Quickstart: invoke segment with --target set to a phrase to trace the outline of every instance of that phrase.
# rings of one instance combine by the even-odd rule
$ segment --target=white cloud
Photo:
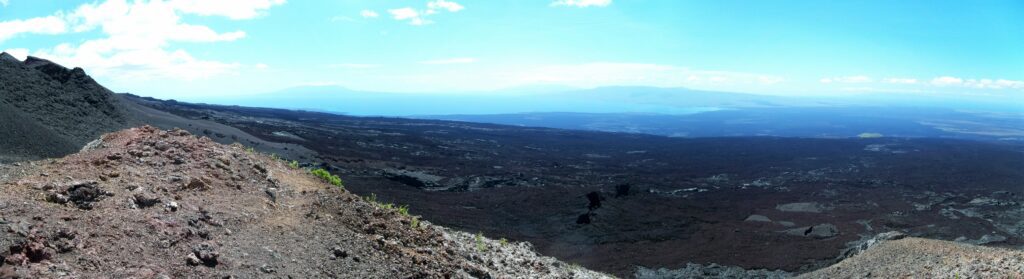
[[[868,83],[874,81],[870,77],[864,76],[853,76],[837,77],[833,77],[821,78],[818,82],[825,83]]]
[[[433,23],[430,21],[423,19],[418,11],[410,7],[403,7],[405,8],[392,9],[388,11],[392,16],[395,20],[403,21],[408,20],[411,25],[423,25]]]
[[[171,44],[177,42],[200,42],[204,43],[234,41],[245,37],[246,33],[242,31],[218,32],[206,26],[182,22],[183,15],[218,16],[234,20],[251,19],[262,15],[273,6],[283,4],[285,0],[237,0],[209,1],[191,0],[145,1],[107,0],[107,1],[80,5],[70,13],[56,12],[51,23],[51,32],[85,32],[99,30],[105,37],[86,40],[78,44],[61,44],[49,49],[37,50],[32,54],[67,65],[87,68],[92,75],[111,77],[115,80],[143,80],[157,78],[165,78],[191,80],[233,72],[240,64],[201,60],[180,49],[172,49]]]
[[[0,0],[0,5],[5,6],[5,7],[9,4],[9,0]]]
[[[419,63],[424,64],[430,64],[434,65],[443,64],[461,64],[474,63],[478,61],[477,59],[473,58],[452,58],[448,59],[444,59],[434,60],[422,61]]]
[[[941,76],[930,79],[923,79],[903,77],[882,79],[876,84],[871,78],[864,76],[850,76],[844,77],[823,78],[819,80],[822,83],[845,83],[872,84],[877,87],[845,87],[840,89],[847,91],[866,91],[861,89],[866,88],[870,88],[875,91],[905,92],[909,90],[922,92],[930,90],[934,91],[941,88],[980,89],[1024,89],[1024,81],[1003,79],[981,78],[965,78],[950,76]],[[885,84],[894,85],[898,85],[898,87],[888,86],[884,86]],[[907,87],[912,85],[912,89]]]
[[[972,78],[968,79],[950,76],[940,76],[942,77],[937,77],[931,80],[931,85],[942,87],[960,87],[980,89],[1024,89],[1024,81],[1017,80],[997,79],[984,78],[976,79]]]
[[[561,6],[584,7],[592,7],[590,6],[599,7],[604,7],[610,5],[612,2],[612,0],[556,0],[550,4],[553,6]]]
[[[29,55],[29,51],[28,49],[20,48],[16,48],[12,49],[7,49],[3,51],[20,60],[24,61],[27,57]]]
[[[409,24],[414,25],[425,25],[433,23],[433,21],[427,20],[426,17],[437,14],[442,11],[452,12],[450,13],[458,12],[464,9],[465,7],[455,2],[443,0],[436,0],[427,3],[427,9],[422,11],[409,7],[398,8],[387,10],[395,20],[404,21],[409,21]]]
[[[380,15],[376,12],[371,10],[363,10],[360,12],[360,16],[361,16],[364,18],[376,18]]]
[[[61,34],[67,32],[67,26],[62,18],[62,14],[58,13],[57,15],[42,17],[31,18],[26,20],[18,20],[4,21],[0,22],[0,43],[20,34]]]
[[[883,80],[883,82],[893,84],[917,84],[919,80],[912,78],[887,78]]]
[[[265,70],[270,68],[270,66],[266,64],[262,63],[258,63],[254,65],[255,68],[259,70]]]
[[[937,77],[933,79],[932,79],[931,83],[932,85],[941,86],[945,86],[960,85],[963,83],[963,79],[949,76],[943,76],[941,77]]]
[[[445,10],[449,12],[458,12],[464,9],[464,7],[456,2],[452,2],[443,0],[432,1],[427,4],[428,8],[426,14],[433,14],[440,10]]]
[[[215,1],[205,0],[171,0],[170,3],[178,10],[185,13],[203,16],[220,16],[235,20],[246,19],[251,19],[263,15],[267,9],[277,5],[285,4],[287,0],[219,0]]]

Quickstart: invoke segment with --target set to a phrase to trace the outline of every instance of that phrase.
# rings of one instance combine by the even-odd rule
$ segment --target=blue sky
[[[0,0],[0,48],[18,56],[34,55],[83,68],[114,91],[197,101],[209,96],[237,96],[307,85],[337,85],[359,90],[398,92],[479,92],[536,85],[584,88],[615,85],[674,87],[784,95],[843,95],[872,93],[969,95],[986,98],[1024,95],[1024,1],[842,1],[514,0],[421,0],[399,1],[343,0],[222,0],[116,1]]]

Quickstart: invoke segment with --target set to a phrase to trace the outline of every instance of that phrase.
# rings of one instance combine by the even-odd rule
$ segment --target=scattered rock
[[[157,204],[161,202],[161,200],[155,196],[143,193],[138,193],[133,196],[133,200],[136,206],[140,208],[146,208]]]
[[[218,263],[219,253],[215,251],[214,247],[212,244],[204,242],[198,245],[192,247],[192,251],[194,256],[204,265],[210,267],[215,267]]]

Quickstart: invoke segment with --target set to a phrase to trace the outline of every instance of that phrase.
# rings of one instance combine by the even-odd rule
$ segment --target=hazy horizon
[[[702,2],[583,0],[507,1],[460,1],[426,0],[388,2],[251,0],[225,2],[219,5],[195,5],[192,0],[148,1],[41,1],[7,0],[0,2],[0,49],[21,59],[30,54],[71,67],[81,67],[111,90],[167,99],[198,100],[272,92],[308,85],[340,86],[359,91],[493,94],[511,88],[596,88],[608,86],[640,86],[787,96],[855,96],[881,94],[985,100],[1018,100],[1024,91],[1023,18],[1024,4],[1017,1],[956,2],[952,1],[871,1],[827,4],[814,1],[755,2],[729,1]]]

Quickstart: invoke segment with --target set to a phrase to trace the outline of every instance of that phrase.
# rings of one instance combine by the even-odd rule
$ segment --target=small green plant
[[[251,147],[246,147],[245,150],[247,153],[254,153],[255,151],[255,149],[254,148],[250,146]]]
[[[501,238],[500,241],[501,246],[507,246],[509,243],[509,241],[505,238]]]
[[[365,201],[366,201],[370,203],[377,203],[377,197],[375,193],[372,193],[368,196],[364,197]]]
[[[484,242],[482,232],[478,232],[478,233],[475,237],[475,239],[476,247],[479,252],[483,252],[486,251],[486,246]]]
[[[322,169],[316,169],[311,171],[312,174],[318,177],[331,184],[339,187],[344,188],[342,180],[336,175],[332,175],[329,171]]]
[[[397,207],[398,212],[402,215],[407,216],[409,215],[409,206],[407,205],[402,205]]]
[[[382,208],[386,210],[390,210],[394,208],[394,204],[392,203],[388,203],[386,204],[380,204],[381,208]]]
[[[420,220],[417,217],[413,217],[411,221],[410,226],[412,229],[416,229],[419,228],[420,224]]]
[[[293,169],[298,169],[299,167],[299,162],[294,160],[290,162],[289,162],[288,166]]]
[[[270,156],[271,160],[272,159],[276,161],[281,159],[280,158],[276,153],[271,153]]]

